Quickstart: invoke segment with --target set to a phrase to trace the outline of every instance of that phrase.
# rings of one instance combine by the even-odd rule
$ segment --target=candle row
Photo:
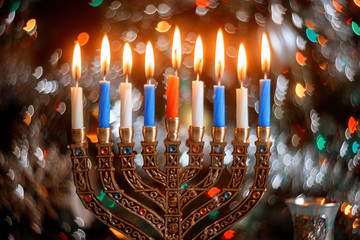
[[[181,40],[179,28],[175,27],[172,49],[172,65],[175,70],[175,74],[168,76],[166,93],[167,97],[167,103],[166,118],[178,118],[179,92],[179,83],[178,70],[181,64]],[[214,127],[225,127],[225,89],[221,82],[224,71],[224,42],[222,32],[220,29],[217,35],[215,61],[215,72],[218,80],[218,84],[214,86]],[[200,76],[203,65],[203,48],[200,36],[196,40],[195,48],[194,63],[194,67],[197,77],[192,83],[192,126],[203,127],[204,97],[204,83],[200,80]],[[270,48],[267,36],[263,33],[262,40],[261,63],[265,78],[260,80],[259,93],[260,91],[259,108],[259,126],[264,127],[270,127],[270,98],[271,80],[266,78],[270,67]],[[103,78],[100,82],[99,113],[99,128],[110,128],[110,84],[106,79],[106,75],[109,70],[110,62],[110,52],[109,41],[106,34],[102,42],[101,53],[101,70],[103,73]],[[120,98],[121,102],[120,123],[120,127],[127,128],[132,127],[132,84],[128,82],[132,67],[132,55],[130,46],[127,42],[124,47],[123,56],[123,72],[126,77],[126,81],[120,84]],[[150,127],[155,126],[155,85],[150,82],[154,74],[154,54],[152,46],[150,42],[147,43],[145,57],[145,72],[148,82],[144,86],[144,126]],[[247,65],[245,49],[242,43],[239,48],[238,61],[238,78],[240,82],[240,88],[236,88],[236,127],[241,128],[248,128],[248,90],[242,85],[246,77],[246,69]],[[72,124],[72,129],[78,129],[83,127],[82,88],[78,87],[78,81],[81,75],[81,56],[79,43],[77,43],[74,50],[73,67],[73,76],[76,82],[76,86],[71,88]]]

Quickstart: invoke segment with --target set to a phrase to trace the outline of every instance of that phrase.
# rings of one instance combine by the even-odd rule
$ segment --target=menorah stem
[[[182,239],[180,227],[181,223],[180,198],[180,179],[179,175],[180,167],[180,156],[181,154],[179,150],[180,144],[181,143],[178,139],[179,123],[179,118],[166,118],[165,122],[168,132],[167,137],[164,141],[166,148],[165,154],[166,158],[166,162],[165,166],[166,170],[166,185],[165,190],[166,194],[165,199],[166,199],[165,220],[165,240],[178,240]]]

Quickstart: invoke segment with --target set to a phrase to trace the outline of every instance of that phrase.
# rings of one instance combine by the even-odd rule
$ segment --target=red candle
[[[166,117],[169,118],[174,118],[178,117],[179,94],[179,77],[177,76],[169,76],[168,79],[166,94],[167,96],[167,113]]]
[[[175,69],[175,75],[172,75],[168,76],[166,95],[167,95],[167,113],[166,117],[169,118],[177,118],[178,116],[179,94],[179,78],[177,72],[177,71],[180,67],[181,63],[181,41],[179,29],[176,27],[175,29],[173,42],[172,57],[172,64]]]

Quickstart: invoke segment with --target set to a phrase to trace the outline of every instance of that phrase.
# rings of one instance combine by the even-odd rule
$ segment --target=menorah
[[[189,162],[187,166],[182,168],[179,161],[181,157],[179,135],[180,118],[166,118],[165,123],[168,136],[164,139],[166,164],[164,172],[159,166],[157,159],[157,127],[143,127],[142,155],[144,162],[142,168],[153,181],[148,181],[140,175],[136,168],[134,161],[135,155],[133,138],[134,128],[119,128],[120,140],[118,144],[119,153],[115,156],[112,150],[111,133],[110,128],[98,128],[97,159],[97,171],[102,184],[103,191],[117,204],[128,212],[121,216],[111,211],[98,200],[90,183],[88,146],[85,128],[72,130],[72,148],[73,175],[77,193],[84,205],[88,209],[101,221],[110,227],[133,239],[212,239],[228,229],[251,212],[261,199],[267,187],[267,179],[270,168],[269,164],[271,141],[269,140],[271,127],[257,127],[256,158],[254,181],[247,194],[235,208],[225,207],[235,200],[240,191],[247,170],[246,161],[248,157],[249,135],[249,128],[234,128],[234,133],[231,171],[229,181],[218,181],[224,172],[225,142],[226,127],[213,127],[210,156],[211,162],[209,167],[205,170],[203,165],[204,149],[204,127],[189,127],[189,135],[186,145],[188,149]],[[198,224],[215,211],[222,209],[214,222],[204,225]],[[212,198],[203,198],[210,189],[216,187],[220,190]],[[191,182],[201,171],[206,171],[205,177],[195,183]],[[116,178],[117,173],[127,180],[119,182]],[[114,160],[120,162],[120,169],[115,169]]]

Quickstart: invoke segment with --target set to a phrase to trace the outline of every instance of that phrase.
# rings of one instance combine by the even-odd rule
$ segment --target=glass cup
[[[294,240],[334,240],[334,223],[339,206],[341,206],[339,202],[330,200],[325,198],[317,197],[299,197],[297,198],[291,198],[286,200],[285,202],[289,208],[292,216],[293,225],[294,229]]]

